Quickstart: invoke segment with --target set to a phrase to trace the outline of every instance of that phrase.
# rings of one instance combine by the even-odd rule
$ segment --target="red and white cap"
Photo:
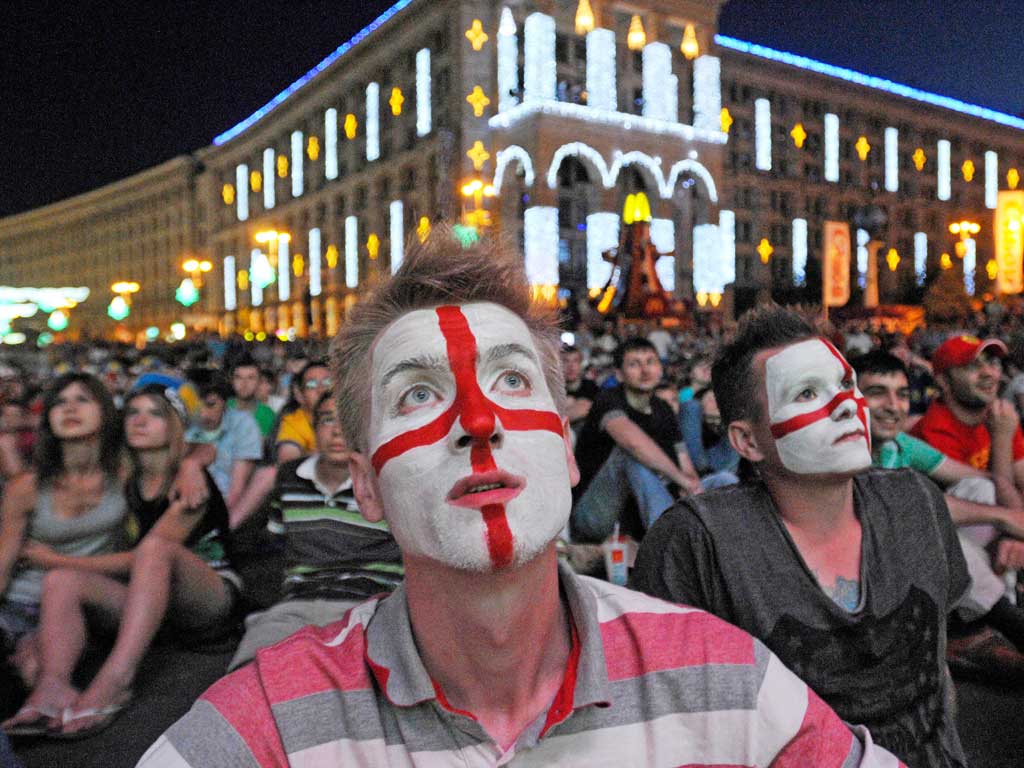
[[[1007,357],[1008,349],[1005,343],[998,339],[993,338],[982,340],[972,335],[959,335],[948,339],[941,344],[932,356],[932,364],[934,373],[939,374],[951,368],[967,365],[974,361],[985,351],[990,350],[1000,358]]]

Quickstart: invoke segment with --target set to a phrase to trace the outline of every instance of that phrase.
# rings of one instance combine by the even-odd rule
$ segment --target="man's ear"
[[[756,437],[751,423],[746,420],[736,420],[729,423],[727,430],[730,443],[740,456],[753,463],[757,463],[765,459],[765,454]]]
[[[375,474],[369,459],[364,454],[357,452],[351,452],[349,466],[353,484],[353,489],[360,513],[368,522],[379,522],[384,519],[383,506]]]
[[[575,459],[571,436],[572,434],[568,418],[562,418],[563,434],[563,438],[571,487],[575,487],[580,482],[580,474],[577,463]]]

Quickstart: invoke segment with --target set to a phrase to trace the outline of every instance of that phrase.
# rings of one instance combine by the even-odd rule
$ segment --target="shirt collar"
[[[335,496],[344,491],[349,490],[352,486],[352,480],[350,476],[343,481],[336,488],[332,489],[322,484],[316,475],[315,469],[319,460],[319,453],[314,453],[301,462],[296,469],[297,476],[313,483],[317,490],[325,496],[329,498]]]

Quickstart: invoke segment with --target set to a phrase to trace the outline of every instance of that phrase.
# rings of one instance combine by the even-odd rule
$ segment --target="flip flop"
[[[54,731],[47,732],[51,738],[61,740],[74,740],[85,739],[95,735],[108,728],[130,704],[134,695],[130,691],[126,698],[119,703],[99,708],[88,708],[77,711],[67,706],[60,715],[62,727],[70,723],[87,718],[97,717],[102,718],[92,726],[74,732]]]
[[[61,712],[45,707],[39,707],[32,705],[25,705],[11,719],[34,713],[36,716],[31,719],[20,722],[4,728],[4,732],[10,737],[23,737],[45,735],[52,732],[48,725],[50,721],[61,717]]]

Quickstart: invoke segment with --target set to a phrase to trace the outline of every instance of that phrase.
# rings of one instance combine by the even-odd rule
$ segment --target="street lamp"
[[[465,225],[480,230],[491,225],[491,213],[484,208],[484,198],[491,198],[496,196],[496,191],[493,185],[485,183],[479,179],[473,179],[461,187],[461,194],[466,201],[472,200],[473,210],[467,211],[463,205],[463,220]]]
[[[116,294],[108,306],[107,311],[108,316],[117,321],[124,320],[130,313],[131,298],[133,294],[139,291],[140,287],[139,283],[132,281],[120,281],[111,285],[111,291]]]
[[[212,270],[212,263],[207,260],[199,260],[192,258],[185,261],[182,265],[183,270],[190,275],[183,279],[175,292],[175,299],[184,306],[189,308],[199,300],[199,290],[203,284],[203,274]]]
[[[979,223],[966,220],[950,223],[949,228],[950,233],[958,235],[960,239],[955,245],[955,252],[958,257],[963,258],[967,250],[967,242],[980,232],[981,227]]]

